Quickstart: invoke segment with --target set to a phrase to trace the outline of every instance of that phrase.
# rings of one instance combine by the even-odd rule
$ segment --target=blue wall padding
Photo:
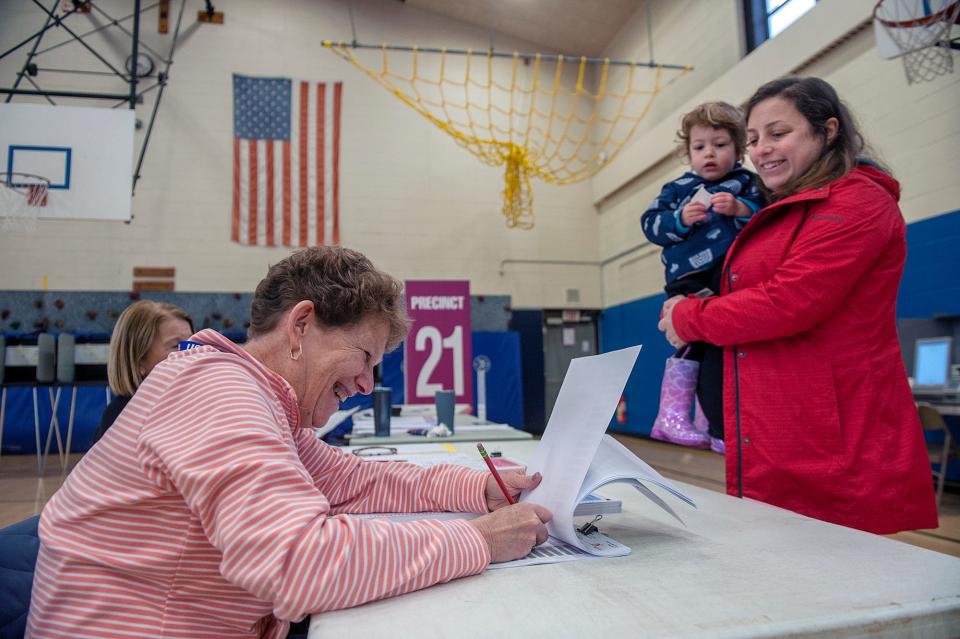
[[[516,332],[472,332],[473,356],[484,354],[491,359],[492,367],[487,375],[488,395],[488,419],[521,427],[524,422],[520,357],[520,339]],[[36,453],[31,385],[8,387],[2,446],[2,453]],[[90,447],[94,433],[106,404],[105,387],[101,385],[80,385],[78,390],[72,447],[72,452],[84,452]],[[393,404],[404,403],[403,346],[384,356],[383,385],[391,387]],[[41,448],[44,444],[51,413],[47,387],[40,387],[38,397],[41,431]],[[69,393],[64,389],[58,407],[58,415],[62,436],[65,440],[69,411]],[[357,406],[368,408],[372,406],[372,397],[358,394],[343,403],[342,408]],[[353,426],[348,419],[344,426],[331,433],[336,437]],[[51,446],[52,451],[56,452],[55,441]]]
[[[36,453],[32,386],[8,386],[7,391],[2,448],[3,454],[14,453]],[[106,404],[105,387],[100,385],[78,385],[71,452],[83,452],[89,448]],[[38,410],[40,422],[41,447],[44,446],[51,415],[51,403],[46,385],[38,388]],[[65,446],[70,408],[70,387],[63,387],[57,413],[62,439]],[[52,454],[56,452],[56,442],[53,438],[50,449]]]
[[[929,318],[935,315],[960,315],[960,232],[960,211],[954,211],[936,217],[912,223],[907,226],[908,255],[898,299],[897,318]],[[610,428],[634,434],[648,435],[657,412],[664,360],[674,352],[657,328],[659,312],[666,296],[662,293],[605,309],[600,321],[600,339],[601,353],[637,344],[644,345],[624,393],[627,404],[627,424],[618,424],[614,416]]]
[[[472,332],[473,356],[486,355],[491,361],[491,369],[486,372],[487,400],[487,419],[492,422],[508,424],[517,428],[522,428],[524,424],[523,390],[520,354],[520,335],[515,332]],[[476,374],[474,374],[473,396],[474,400],[474,414],[476,414],[476,401],[477,395]]]
[[[898,297],[897,318],[930,318],[936,315],[960,315],[960,249],[960,209],[946,214],[909,224],[907,228],[908,255]]]
[[[510,327],[517,332],[520,342],[520,351],[523,386],[522,404],[525,422],[522,426],[525,430],[534,434],[542,434],[546,425],[545,406],[545,372],[543,328],[545,323],[543,310],[513,309]],[[522,425],[510,423],[518,427]]]
[[[960,316],[960,253],[957,249],[960,244],[960,209],[946,214],[909,224],[907,228],[908,256],[898,296],[897,318],[926,319],[947,316]],[[945,420],[954,437],[960,437],[960,417],[945,415]],[[951,481],[960,481],[960,464],[949,464],[947,479]],[[926,437],[930,443],[941,443],[942,439],[937,439],[938,433],[927,432]]]
[[[635,434],[649,434],[658,409],[659,391],[665,361],[674,351],[657,328],[660,310],[666,298],[664,294],[659,294],[606,309],[600,318],[600,351],[607,352],[642,343],[642,348],[633,371],[623,393],[626,404],[626,424],[618,423],[615,414],[610,423],[610,429]]]

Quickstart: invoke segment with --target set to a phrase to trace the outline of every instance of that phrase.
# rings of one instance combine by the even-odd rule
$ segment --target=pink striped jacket
[[[287,382],[215,331],[204,330],[191,339],[208,345],[173,354],[153,370],[103,439],[83,459],[43,510],[40,526],[41,543],[26,637],[284,637],[290,622],[314,613],[354,606],[484,571],[490,551],[482,536],[465,521],[395,523],[351,517],[345,513],[440,510],[486,512],[484,493],[487,474],[452,465],[422,469],[408,464],[365,461],[319,442],[310,428],[299,428],[298,401]]]

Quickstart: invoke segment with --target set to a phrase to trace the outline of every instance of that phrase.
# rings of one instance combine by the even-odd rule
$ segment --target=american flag
[[[314,83],[283,78],[248,77],[234,74],[233,79],[234,119],[234,154],[232,240],[242,244],[268,246],[306,246],[339,243],[339,159],[342,83]]]

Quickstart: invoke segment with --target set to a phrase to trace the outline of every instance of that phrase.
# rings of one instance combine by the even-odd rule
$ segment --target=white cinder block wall
[[[867,136],[904,185],[903,208],[908,222],[955,210],[960,202],[960,110],[960,73],[908,87],[899,61],[882,61],[875,53],[871,28],[857,30],[869,17],[874,0],[823,0],[789,29],[744,58],[740,0],[651,0],[655,60],[695,65],[696,69],[661,93],[635,139],[613,163],[588,183],[557,187],[534,181],[536,225],[533,231],[507,230],[501,214],[502,169],[486,166],[359,71],[322,48],[321,38],[351,39],[348,2],[234,0],[217,6],[227,14],[225,26],[193,25],[200,2],[188,2],[185,29],[133,203],[133,223],[42,221],[36,233],[0,235],[0,289],[38,289],[45,274],[51,290],[122,290],[129,287],[134,265],[175,266],[180,291],[251,291],[269,264],[288,254],[289,250],[237,246],[229,241],[232,177],[232,72],[344,82],[341,196],[341,237],[344,244],[361,250],[400,278],[468,278],[475,294],[511,294],[515,307],[606,307],[660,292],[663,280],[656,247],[647,246],[639,227],[639,216],[664,183],[685,169],[672,152],[680,116],[699,102],[716,99],[742,103],[760,83],[789,72],[820,75],[834,84],[859,117]],[[351,3],[358,41],[486,49],[492,33],[391,0],[357,0]],[[12,44],[36,30],[43,18],[31,2],[0,2],[0,42]],[[642,3],[626,23],[605,52],[611,57],[648,59],[646,10]],[[24,59],[20,53],[0,61],[0,80],[8,87]],[[144,41],[165,51],[153,12],[143,22]],[[55,66],[58,54],[82,61],[86,55],[75,43],[43,58],[41,66]],[[537,46],[494,33],[496,49],[535,51]],[[588,264],[506,264],[502,260],[557,260]],[[128,14],[128,2],[100,0],[116,15]],[[565,294],[569,288],[580,289],[580,304],[567,304]],[[120,52],[126,45],[122,38],[103,36]],[[58,80],[93,89],[89,77],[80,85],[75,76]],[[46,36],[44,47],[66,37],[55,31]],[[150,101],[137,114],[146,122]],[[41,86],[54,84],[41,75]]]
[[[34,234],[8,233],[0,238],[0,289],[38,289],[45,274],[51,290],[121,290],[129,288],[134,265],[175,266],[180,291],[251,291],[268,267],[290,251],[240,246],[229,242],[232,183],[232,72],[344,83],[341,162],[341,243],[365,252],[379,265],[400,278],[467,278],[476,294],[510,294],[516,307],[562,307],[567,288],[579,288],[582,307],[597,308],[601,302],[599,268],[509,264],[500,275],[502,259],[597,261],[597,221],[589,183],[560,187],[534,182],[536,226],[533,231],[509,230],[501,213],[502,169],[485,165],[454,143],[448,136],[353,67],[322,47],[320,39],[351,39],[349,16],[346,2],[233,0],[216,6],[227,14],[225,26],[193,25],[179,47],[133,203],[133,223],[42,221]],[[352,2],[359,41],[487,49],[491,33],[391,0]],[[30,2],[0,3],[2,42],[14,42],[38,29],[44,18]],[[0,78],[8,87],[25,56],[18,54],[0,62]],[[157,44],[155,11],[144,19],[142,28],[147,44]],[[508,50],[537,50],[533,45],[498,36],[496,46]],[[128,2],[101,3],[117,16],[129,14]],[[86,55],[75,43],[56,51],[83,61]],[[192,25],[201,2],[188,2],[185,24]],[[65,34],[52,33],[43,46],[62,40]],[[150,101],[137,114],[146,122]],[[37,77],[42,86],[52,84],[51,78]],[[47,57],[40,66],[54,66],[54,59]],[[79,83],[74,76],[59,80]],[[94,59],[87,66],[99,70]]]
[[[868,141],[900,181],[903,189],[901,206],[908,223],[960,209],[960,73],[942,76],[930,82],[908,86],[900,60],[881,60],[876,51],[870,17],[875,0],[822,0],[788,29],[741,60],[741,30],[732,26],[740,19],[740,1],[710,2],[692,0],[688,2],[654,3],[654,39],[659,59],[683,55],[683,48],[671,48],[685,42],[697,68],[663,98],[646,131],[612,165],[593,179],[594,197],[599,213],[601,260],[633,248],[637,249],[603,267],[604,308],[662,292],[663,276],[658,247],[648,244],[639,227],[639,217],[663,185],[686,168],[673,154],[675,135],[682,115],[701,102],[720,99],[741,105],[761,83],[785,74],[817,75],[832,83],[857,116]],[[610,55],[646,57],[646,26],[636,19],[627,24],[611,46]],[[656,28],[658,18],[673,26],[665,34]]]

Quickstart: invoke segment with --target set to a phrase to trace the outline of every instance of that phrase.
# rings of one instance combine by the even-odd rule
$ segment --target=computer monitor
[[[950,379],[949,374],[951,359],[952,337],[936,337],[917,339],[914,363],[914,387],[919,388],[947,388]]]

